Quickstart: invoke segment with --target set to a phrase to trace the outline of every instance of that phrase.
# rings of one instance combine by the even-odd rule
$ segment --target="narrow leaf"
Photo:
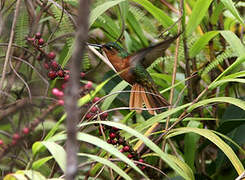
[[[238,99],[230,97],[218,97],[214,98],[206,99],[196,103],[196,104],[191,105],[187,110],[189,112],[190,112],[196,108],[201,107],[199,106],[204,106],[208,104],[217,102],[224,103],[229,103],[239,107],[244,110],[245,110],[245,101]]]
[[[232,14],[240,23],[244,25],[244,21],[240,15],[239,14],[239,13],[234,5],[234,2],[231,0],[221,0],[221,1],[224,5]]]
[[[83,123],[79,125],[82,126],[86,126],[92,124],[99,123],[104,124],[108,126],[113,126],[128,132],[129,133],[133,135],[143,141],[147,147],[148,147],[154,152],[158,154],[161,159],[165,162],[174,170],[181,176],[185,179],[192,179],[193,175],[191,176],[189,176],[189,174],[193,174],[191,170],[188,172],[186,172],[177,165],[173,160],[169,158],[169,156],[165,153],[155,144],[148,138],[132,128],[120,123],[104,121],[100,121],[98,122],[93,122]],[[95,143],[95,138],[94,140],[90,139],[90,144],[92,141],[95,145],[99,146],[98,143],[97,139]],[[109,147],[105,150],[109,151]],[[84,140],[87,137],[83,137]],[[85,141],[89,141],[87,138]],[[105,144],[104,142],[103,144]]]
[[[37,142],[43,144],[48,150],[52,155],[55,160],[58,164],[60,168],[61,168],[64,173],[65,171],[65,167],[66,157],[66,153],[62,146],[58,145],[57,143],[46,141],[40,141],[42,142]]]
[[[241,56],[245,55],[245,48],[241,41],[233,32],[229,31],[221,31],[221,34],[226,40],[230,45],[234,52],[235,52],[239,55],[237,56]]]
[[[99,156],[88,154],[82,153],[78,153],[78,156],[84,156],[89,158],[93,160],[101,163],[111,168],[121,176],[125,178],[127,180],[132,180],[123,170],[116,165],[110,161],[104,158],[99,157]]]
[[[79,132],[77,137],[78,139],[78,140],[86,142],[92,144],[105,150],[117,157],[119,158],[127,164],[131,166],[133,168],[139,173],[147,179],[149,179],[135,164],[122,153],[112,145],[107,143],[104,141],[94,136],[84,133]],[[113,122],[108,122],[111,123]]]
[[[208,32],[201,36],[194,44],[190,49],[190,56],[191,58],[196,56],[201,50],[203,50],[210,40],[216,36],[219,32],[217,31],[212,31]]]
[[[102,4],[93,9],[91,12],[89,24],[90,26],[94,23],[96,19],[106,11],[112,7],[126,0],[115,0],[113,1],[109,1]]]
[[[198,0],[195,4],[195,5],[189,19],[186,30],[187,36],[190,36],[195,29],[196,29],[199,24],[200,26],[200,23],[204,17],[209,7],[213,0]]]
[[[219,137],[210,130],[206,129],[193,128],[189,127],[183,127],[185,128],[180,128],[174,129],[169,132],[170,134],[166,137],[168,138],[185,133],[195,133],[200,135],[208,139],[222,150],[229,159],[233,165],[239,175],[244,172],[244,168],[242,164],[237,156],[229,145],[228,145]]]
[[[139,3],[141,5],[149,12],[161,23],[164,28],[168,28],[169,27],[174,23],[170,17],[160,9],[151,3],[150,1],[146,0],[132,0],[135,2]],[[171,30],[170,31],[175,33],[177,32],[177,28],[176,26]]]

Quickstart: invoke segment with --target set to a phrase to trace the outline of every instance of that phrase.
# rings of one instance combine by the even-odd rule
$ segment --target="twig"
[[[169,104],[170,102],[169,110],[171,110],[172,109],[174,93],[174,88],[175,90],[174,86],[176,78],[177,68],[178,63],[179,47],[180,41],[180,37],[178,37],[176,41],[176,46],[175,53],[174,64],[172,77],[172,81],[171,83],[172,87],[170,93]],[[180,3],[179,17],[182,17],[183,0],[181,0]],[[166,120],[165,129],[165,130],[168,129],[169,125],[170,119],[171,116],[168,116]],[[165,148],[166,142],[167,141],[163,140],[162,145],[162,150],[164,153]],[[179,21],[178,24],[178,33],[182,32],[181,31],[181,21]],[[161,160],[160,159],[159,166],[161,169],[162,165],[163,161]]]
[[[11,107],[8,107],[3,110],[0,109],[0,120],[1,120],[7,116],[14,113],[15,112],[20,109],[27,105],[30,105],[31,103],[29,99],[28,98],[24,98],[26,99],[23,99],[16,101],[9,106]]]
[[[79,109],[76,102],[77,102],[79,96],[79,92],[80,68],[81,62],[86,49],[85,45],[87,41],[88,35],[88,27],[89,5],[89,0],[80,0],[79,6],[78,27],[74,49],[73,54],[71,60],[71,68],[70,66],[71,77],[68,83],[68,87],[65,92],[65,109],[67,113],[67,134],[66,151],[67,155],[66,162],[66,170],[65,172],[66,180],[74,180],[77,173],[77,153],[78,149],[76,136],[77,134],[77,124],[79,120]]]
[[[175,13],[178,14],[179,14],[179,11],[175,8],[169,3],[164,0],[160,0],[162,3],[163,4],[166,6]]]
[[[51,105],[46,109],[46,110],[42,112],[40,117],[34,118],[36,119],[32,121],[32,122],[28,127],[32,132],[40,123],[44,121],[46,116],[53,110],[58,106],[58,103],[56,103]],[[20,134],[20,138],[17,142],[16,144],[11,143],[6,145],[1,148],[3,149],[0,149],[0,161],[7,153],[11,152],[10,150],[14,147],[18,145],[21,141],[22,143],[22,139],[25,138],[26,135],[22,134]]]
[[[5,78],[6,73],[9,60],[9,59],[11,55],[11,51],[14,37],[16,24],[18,15],[19,13],[20,4],[21,0],[17,0],[16,5],[15,13],[14,16],[11,30],[9,42],[8,47],[6,54],[6,56],[3,69],[2,74],[1,80],[0,83],[0,90],[3,90],[4,86],[3,85]],[[1,99],[1,95],[0,97]]]
[[[177,69],[178,61],[179,47],[180,41],[180,37],[178,37],[176,41],[176,45],[175,54],[174,63],[172,79],[172,84],[171,82],[172,87],[170,93],[170,97],[169,101],[170,105],[172,105],[173,104],[174,90],[174,86],[176,78]],[[181,17],[182,16],[182,12],[183,0],[181,0],[180,3],[180,12],[179,16]],[[170,117],[171,116],[169,116],[166,121],[165,129],[167,129],[169,125]],[[179,21],[178,26],[178,33],[182,32],[181,31],[181,21]],[[169,110],[173,108],[170,106],[169,109]]]

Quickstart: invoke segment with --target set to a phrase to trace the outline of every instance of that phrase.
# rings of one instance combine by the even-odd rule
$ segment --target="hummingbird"
[[[94,45],[101,48],[104,52],[110,62],[119,74],[120,77],[127,82],[132,85],[132,89],[131,89],[129,105],[130,109],[136,109],[136,113],[141,113],[142,110],[138,108],[141,108],[144,103],[149,113],[153,115],[155,114],[154,108],[166,107],[170,105],[168,101],[162,97],[157,88],[157,87],[152,78],[146,69],[148,67],[152,64],[152,62],[163,55],[163,53],[170,45],[173,42],[179,37],[181,33],[171,37],[168,37],[164,40],[156,44],[140,50],[135,53],[130,54],[124,49],[115,42],[111,42],[101,45]]]

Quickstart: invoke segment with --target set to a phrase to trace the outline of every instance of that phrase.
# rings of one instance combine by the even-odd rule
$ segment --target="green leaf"
[[[135,130],[139,132],[143,133],[143,131],[149,128],[154,124],[161,121],[169,116],[178,112],[189,106],[190,106],[191,103],[189,103],[184,105],[183,105],[172,109],[159,114],[154,116],[150,118],[146,121],[142,122],[135,127]],[[133,136],[133,134],[128,134],[124,137],[127,139]]]
[[[237,79],[222,79],[218,81],[212,83],[209,87],[210,90],[211,88],[211,90],[219,86],[229,82],[232,82],[245,83],[245,79],[241,79],[235,78]]]
[[[219,80],[224,76],[236,68],[241,64],[245,62],[245,55],[240,57],[231,65],[223,72],[208,86],[212,86],[210,87],[214,86],[212,84]]]
[[[37,180],[35,179],[40,180],[46,180],[46,179],[42,174],[37,171],[29,170],[22,170],[24,171],[20,170],[22,171],[17,171],[16,174],[25,174],[28,178],[29,179],[30,179]]]
[[[212,31],[208,32],[201,36],[194,44],[190,49],[190,56],[191,58],[196,56],[201,50],[203,50],[210,40],[216,36],[219,32],[220,31]]]
[[[234,141],[229,137],[219,132],[215,131],[213,131],[214,133],[220,136],[224,139],[225,139],[230,142],[234,145],[236,146],[236,147],[240,152],[241,153],[244,155],[245,155],[245,150],[241,147]]]
[[[33,162],[32,167],[33,170],[37,170],[44,164],[48,161],[54,157],[50,156],[47,156],[49,157],[45,157],[40,159]]]
[[[195,5],[188,21],[187,27],[186,28],[186,32],[187,36],[190,36],[192,33],[198,26],[204,17],[206,13],[207,12],[209,7],[213,0],[198,0],[195,4]]]
[[[187,110],[187,112],[190,112],[195,109],[201,106],[204,106],[211,103],[217,103],[215,102],[225,103],[229,103],[241,108],[241,109],[245,110],[245,101],[238,99],[230,97],[215,97],[217,98],[212,98],[203,100],[196,103],[190,106]]]
[[[122,2],[119,4],[119,6],[121,10],[123,19],[126,20],[128,15],[129,9],[129,4],[128,0],[126,0]]]
[[[165,138],[175,137],[173,136],[179,135],[185,133],[195,133],[200,135],[208,139],[222,150],[231,162],[234,167],[239,175],[244,172],[244,168],[238,157],[236,155],[230,146],[225,143],[220,137],[215,134],[210,130],[206,129],[193,128],[189,127],[186,127],[182,128],[177,128],[170,131],[168,136]]]
[[[113,126],[128,132],[129,133],[133,135],[143,141],[147,147],[148,147],[154,152],[158,154],[161,159],[165,162],[174,170],[181,176],[186,179],[195,179],[192,177],[194,177],[192,172],[189,168],[189,172],[185,171],[180,167],[165,153],[155,144],[149,139],[145,136],[141,134],[137,131],[123,124],[117,123],[116,122],[100,121],[96,122],[95,120],[95,122],[91,122],[85,123],[80,124],[80,126],[85,126],[97,123],[100,123],[109,126]],[[96,145],[98,146],[98,142],[99,141],[95,142],[95,139],[92,139],[88,140],[89,137],[84,137],[83,140],[84,138],[86,142],[90,141],[90,143],[92,142]],[[109,150],[109,147],[108,146],[107,151]],[[180,161],[179,158],[178,160]],[[191,176],[189,175],[192,174]]]
[[[110,161],[104,158],[99,157],[99,156],[88,154],[82,153],[78,153],[78,156],[84,156],[89,158],[93,160],[101,163],[111,168],[121,176],[127,180],[132,180],[125,172],[116,165]]]
[[[65,171],[65,167],[66,157],[66,153],[62,146],[61,146],[56,143],[48,141],[39,141],[41,142],[37,142],[35,143],[40,143],[44,145],[52,155],[55,160],[58,164],[60,168],[61,168],[64,173]]]
[[[220,126],[218,128],[216,131],[221,132],[219,133],[227,134],[234,130],[234,129],[239,127],[240,126],[245,123],[245,111],[242,109],[238,107],[233,105],[229,105],[225,110],[225,111],[222,118],[219,121]],[[241,99],[244,100],[245,100],[245,98]]]
[[[112,41],[116,40],[119,36],[120,35],[120,31],[118,26],[115,21],[116,20],[114,20],[110,17],[108,15],[104,14],[105,15],[100,16],[95,22],[93,25],[94,28],[98,27],[102,29],[103,29],[103,30],[108,38]]]
[[[232,14],[242,25],[244,25],[244,21],[240,15],[239,14],[239,13],[234,5],[234,2],[231,0],[221,0],[221,1],[224,5]]]
[[[210,20],[213,25],[217,24],[218,18],[219,20],[220,15],[222,12],[224,8],[224,5],[222,3],[218,3],[218,4],[215,8],[211,16],[211,19]]]
[[[141,27],[140,26],[140,25],[134,16],[132,12],[129,11],[127,19],[128,23],[136,34],[144,46],[147,47],[149,45],[147,39],[146,39]]]
[[[221,34],[226,40],[230,45],[234,52],[235,52],[239,55],[237,56],[241,56],[245,55],[245,48],[241,41],[233,32],[229,31],[220,31]]]
[[[198,146],[198,142],[200,138],[200,135],[193,133],[189,133],[185,135],[184,142],[184,157],[185,161],[189,166],[192,170],[194,172],[195,172],[195,168],[194,164],[196,157],[196,151]],[[202,126],[202,124],[200,122],[196,121],[190,121],[187,126],[190,127],[195,127],[197,128]],[[193,148],[190,148],[191,147]]]
[[[7,175],[2,179],[5,180],[29,180],[22,174],[20,174],[12,173]]]
[[[109,109],[109,108],[112,103],[116,98],[119,94],[119,93],[113,94],[114,93],[120,91],[124,90],[128,85],[129,84],[125,81],[122,81],[114,87],[111,91],[110,94],[112,94],[114,95],[112,95],[110,96],[105,99],[101,106],[101,108],[103,111]]]
[[[166,28],[170,27],[174,23],[170,17],[160,9],[151,3],[150,1],[146,0],[131,0],[133,1],[140,4],[141,5],[149,12],[161,23],[164,28]],[[174,33],[178,32],[177,31],[177,27],[175,27],[177,26],[173,27],[170,31]]]
[[[114,6],[126,0],[115,0],[113,1],[109,1],[102,4],[93,9],[91,12],[90,18],[89,25],[90,26],[94,23],[97,18],[109,9]]]

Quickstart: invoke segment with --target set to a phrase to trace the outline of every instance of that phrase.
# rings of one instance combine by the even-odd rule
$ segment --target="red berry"
[[[38,39],[40,39],[42,35],[40,34],[42,33],[38,32],[35,34],[35,38]]]
[[[65,88],[67,84],[65,83],[64,82],[61,86],[62,89],[66,89]]]
[[[111,139],[108,139],[107,142],[108,144],[112,144],[112,143]]]
[[[90,112],[95,113],[98,111],[98,108],[94,106],[94,107],[91,108]]]
[[[64,77],[64,71],[63,70],[59,70],[57,73],[58,76],[60,77]]]
[[[88,119],[92,118],[93,116],[93,114],[92,113],[88,113],[85,118]]]
[[[143,163],[145,161],[143,159],[139,159],[139,162]]]
[[[108,113],[106,112],[104,112],[104,113],[100,115],[100,117],[103,121],[104,120],[108,117]]]
[[[57,69],[58,67],[58,63],[55,61],[51,61],[51,66],[53,69]]]
[[[118,142],[114,139],[115,140],[111,140],[111,144],[116,145],[117,143]]]
[[[53,52],[49,52],[51,53],[48,53],[48,58],[50,59],[54,59],[56,56],[57,55]]]
[[[120,145],[123,145],[125,142],[124,138],[120,137],[118,141],[119,146]]]
[[[64,95],[63,91],[59,91],[57,95],[59,98],[62,98]]]
[[[89,80],[85,86],[86,89],[91,89],[92,87],[92,82],[90,81]]]
[[[45,69],[49,69],[50,67],[48,63],[46,62],[43,64]]]
[[[23,133],[27,135],[28,133],[29,135],[29,128],[28,127],[24,127],[22,130]]]
[[[116,127],[112,127],[112,130],[116,131],[120,130]]]
[[[112,132],[109,134],[110,139],[114,139],[116,136],[116,134]]]
[[[44,43],[44,39],[42,38],[41,37],[38,41],[38,45],[43,45]]]
[[[51,79],[55,79],[57,76],[56,72],[51,70],[50,72],[49,70],[48,77]]]
[[[121,151],[119,152],[123,153],[124,152],[123,148],[119,150]]]
[[[55,88],[52,89],[52,94],[56,96],[58,96],[59,92],[60,92],[59,89]]]
[[[64,80],[67,81],[69,80],[70,76],[68,73],[66,76],[65,74]]]
[[[131,158],[129,159],[133,158],[133,155],[132,154],[128,154],[128,158]]]
[[[0,146],[4,144],[3,140],[0,139]]]
[[[17,140],[20,139],[20,135],[17,133],[13,134],[13,138],[12,136],[13,140]]]
[[[85,77],[86,74],[83,72],[81,72],[80,75],[81,78]]]
[[[130,150],[130,147],[126,145],[126,146],[123,147],[123,149],[126,153],[127,152]]]
[[[64,104],[64,100],[60,100],[62,99],[58,100],[58,104],[63,106]]]
[[[144,170],[146,167],[147,166],[141,166],[141,170]]]
[[[40,61],[44,58],[43,57],[41,54],[37,56],[37,60]]]
[[[95,103],[101,99],[98,97],[96,97],[93,99],[93,103]]]

